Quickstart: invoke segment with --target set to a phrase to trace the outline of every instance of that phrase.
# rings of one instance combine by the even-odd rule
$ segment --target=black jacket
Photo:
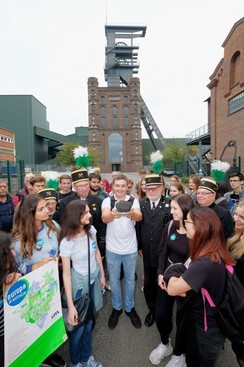
[[[14,213],[15,207],[12,198],[8,193],[7,195],[7,199],[5,202],[1,202],[0,200],[0,230],[6,231],[9,232],[12,230]]]
[[[170,199],[166,198],[162,196],[155,210],[151,211],[150,200],[146,198],[140,201],[140,208],[143,216],[141,221],[136,223],[136,229],[138,245],[138,250],[142,249],[143,253],[143,261],[148,263],[151,267],[158,267],[158,249],[163,230],[165,226],[171,218],[170,209]]]
[[[215,204],[215,202],[208,207],[210,208],[214,211],[220,220],[224,231],[224,236],[226,240],[233,235],[234,228],[234,224],[233,219],[228,209],[225,208]]]

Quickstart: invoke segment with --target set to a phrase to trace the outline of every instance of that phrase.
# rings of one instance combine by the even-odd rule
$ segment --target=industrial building
[[[65,142],[75,142],[99,153],[101,170],[105,172],[117,171],[130,172],[139,171],[146,162],[145,157],[151,152],[158,149],[162,151],[170,139],[164,138],[146,105],[140,93],[140,80],[136,75],[139,69],[138,54],[139,47],[134,41],[137,37],[145,38],[146,26],[127,26],[105,25],[105,32],[107,43],[105,50],[105,63],[104,74],[107,86],[101,87],[96,77],[88,77],[88,127],[79,126],[74,128],[76,133],[66,136],[50,131],[46,115],[46,107],[32,95],[0,95],[0,127],[5,130],[12,131],[15,148],[14,159],[23,161],[27,164],[46,164],[52,161]],[[219,158],[239,167],[244,172],[244,163],[241,158],[244,154],[244,54],[243,50],[244,28],[244,17],[234,24],[222,45],[224,49],[224,56],[220,61],[210,77],[210,82],[207,86],[210,91],[210,97],[206,100],[208,108],[208,121],[205,125],[186,135],[187,145],[198,145],[200,166],[204,156],[211,161]],[[199,167],[199,161],[196,167],[196,159],[189,159],[192,172],[197,172]],[[141,132],[143,123],[149,139],[142,139]],[[178,142],[182,145],[182,139],[173,139]]]

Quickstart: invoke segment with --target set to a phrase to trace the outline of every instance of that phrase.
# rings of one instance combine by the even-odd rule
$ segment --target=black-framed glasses
[[[240,180],[238,179],[230,179],[229,182],[232,183],[240,182]]]

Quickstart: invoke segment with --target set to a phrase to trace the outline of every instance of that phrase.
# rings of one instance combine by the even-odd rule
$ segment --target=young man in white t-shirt
[[[102,221],[107,224],[106,239],[106,253],[107,265],[109,273],[112,297],[112,302],[113,310],[108,322],[108,327],[113,330],[117,325],[119,316],[121,315],[123,306],[122,301],[122,294],[120,278],[120,274],[121,264],[123,264],[124,272],[124,293],[125,313],[129,316],[134,327],[141,328],[141,321],[134,308],[135,304],[134,294],[135,288],[135,274],[138,251],[135,227],[135,222],[141,220],[142,216],[138,200],[134,197],[130,212],[121,215],[111,203],[115,200],[115,204],[120,201],[130,201],[130,196],[126,195],[128,183],[128,178],[123,174],[118,174],[113,180],[113,189],[114,197],[109,197],[103,200],[102,205]]]

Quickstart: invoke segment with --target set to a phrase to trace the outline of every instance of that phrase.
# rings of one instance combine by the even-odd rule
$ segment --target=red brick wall
[[[223,44],[224,50],[224,57],[219,64],[210,78],[211,82],[208,86],[211,91],[210,114],[211,142],[211,147],[212,159],[219,158],[226,144],[231,140],[235,140],[237,144],[237,156],[240,156],[242,161],[241,171],[244,172],[244,108],[232,114],[228,115],[228,106],[229,100],[243,91],[244,91],[244,18],[242,21],[236,22]],[[231,83],[231,61],[233,57],[239,50],[240,56],[236,65],[237,74],[235,82],[232,86]],[[233,164],[234,148],[227,148],[223,157],[223,160]]]

